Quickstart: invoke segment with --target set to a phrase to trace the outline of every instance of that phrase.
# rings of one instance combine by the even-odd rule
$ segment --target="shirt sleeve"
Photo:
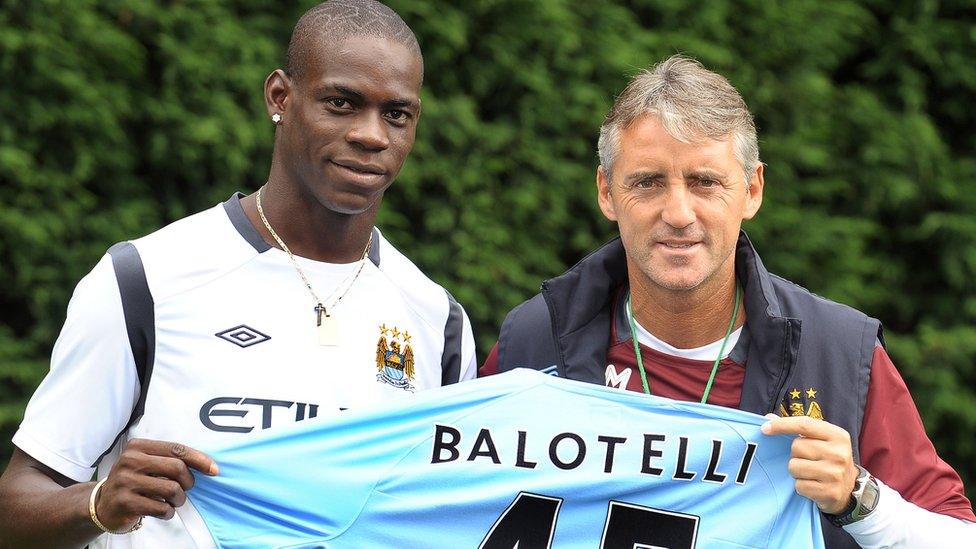
[[[496,341],[484,363],[478,371],[478,377],[485,377],[499,373],[498,372],[498,344]]]
[[[884,349],[880,345],[875,347],[865,413],[859,441],[861,464],[877,478],[899,493],[906,500],[926,510],[968,521],[976,521],[971,505],[965,494],[963,484],[957,472],[937,455],[935,448],[927,436],[919,414],[906,385]]]
[[[128,421],[139,393],[139,384],[127,335],[119,290],[110,255],[105,255],[88,275],[79,282],[69,303],[65,322],[52,353],[50,370],[28,403],[22,423],[13,437],[13,443],[26,453],[58,472],[78,482],[89,481],[100,458],[110,449]]]
[[[872,513],[862,520],[843,527],[854,539],[862,549],[908,548],[913,549],[956,549],[971,548],[973,539],[976,534],[976,524],[941,514],[930,512],[902,499],[898,493],[879,481],[879,497],[877,506]]]

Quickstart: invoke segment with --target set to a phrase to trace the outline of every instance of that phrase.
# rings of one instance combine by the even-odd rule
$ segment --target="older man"
[[[382,199],[412,148],[419,116],[423,61],[416,37],[396,13],[374,0],[333,0],[311,9],[297,23],[289,46],[286,69],[272,71],[263,85],[268,118],[276,130],[268,183],[249,197],[240,196],[139,239],[113,247],[76,289],[52,359],[52,370],[33,397],[13,442],[17,447],[0,483],[0,546],[33,546],[190,547],[192,532],[207,532],[184,495],[194,482],[190,469],[217,475],[219,466],[195,448],[229,444],[279,426],[391,399],[474,376],[473,338],[464,312],[445,290],[427,278],[373,227]]]
[[[797,491],[820,506],[828,547],[949,546],[970,543],[976,533],[975,517],[958,474],[935,454],[907,389],[885,352],[880,322],[852,309],[819,297],[767,271],[740,225],[760,210],[765,182],[754,123],[743,99],[725,78],[677,55],[638,75],[618,98],[601,128],[596,183],[601,212],[618,225],[620,236],[588,256],[564,274],[543,283],[541,293],[512,310],[505,319],[498,341],[480,372],[484,375],[519,367],[554,370],[560,376],[678,399],[721,405],[773,416],[763,430],[768,434],[797,434],[790,467]]]

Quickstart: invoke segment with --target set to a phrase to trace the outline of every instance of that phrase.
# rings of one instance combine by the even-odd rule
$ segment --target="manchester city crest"
[[[779,407],[779,415],[782,417],[808,416],[817,419],[823,420],[824,416],[822,408],[815,399],[820,391],[812,387],[804,391],[794,387],[788,394],[789,398],[784,400]],[[803,402],[807,403],[806,408]]]
[[[411,382],[414,376],[414,355],[410,343],[411,336],[405,330],[401,332],[396,327],[387,328],[385,324],[380,326],[380,336],[377,343],[376,354],[376,363],[378,372],[376,376],[376,380],[413,393],[415,389]]]

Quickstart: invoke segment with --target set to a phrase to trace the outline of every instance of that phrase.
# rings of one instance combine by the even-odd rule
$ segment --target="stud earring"
[[[278,113],[274,113],[271,118],[272,122],[276,125],[280,125],[281,124],[282,118],[280,114]]]

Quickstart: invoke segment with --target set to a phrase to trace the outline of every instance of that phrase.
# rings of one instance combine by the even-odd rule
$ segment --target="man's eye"
[[[719,185],[718,181],[711,179],[702,179],[700,180],[699,181],[699,186],[706,188],[709,188],[714,187]]]
[[[655,179],[643,179],[635,182],[634,187],[637,188],[646,189],[656,187],[658,183]]]
[[[391,120],[398,122],[403,122],[407,120],[410,115],[406,111],[398,110],[392,110],[387,113],[387,117]]]
[[[327,100],[328,104],[333,107],[339,109],[346,109],[351,106],[348,100],[341,98],[331,98]]]

